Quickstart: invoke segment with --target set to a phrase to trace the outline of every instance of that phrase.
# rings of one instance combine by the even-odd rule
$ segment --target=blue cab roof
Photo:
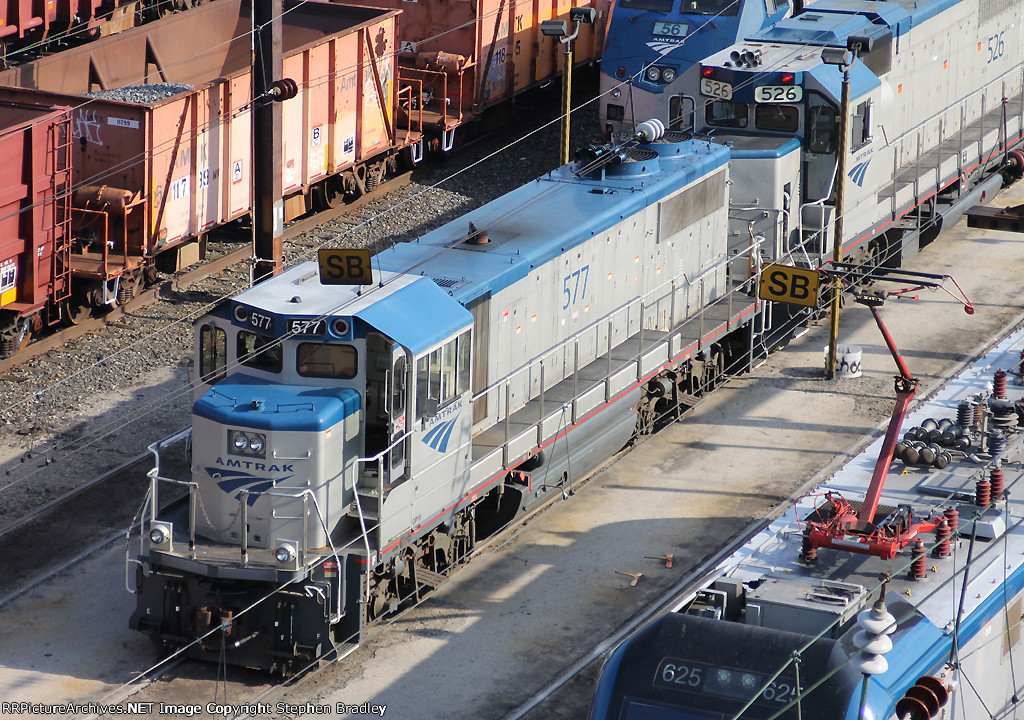
[[[814,46],[831,45],[845,46],[846,38],[852,35],[881,37],[891,32],[894,36],[902,35],[929,19],[965,0],[814,0],[799,15],[788,17],[771,26],[762,29],[752,34],[748,39],[769,42],[781,42]]]
[[[706,142],[688,141],[682,143],[645,146],[664,154],[648,164],[646,174],[634,163],[628,166],[632,172],[618,176],[610,174],[603,179],[575,177],[570,164],[513,191],[412,242],[396,245],[375,257],[383,270],[398,272],[411,271],[431,278],[454,299],[464,305],[490,292],[494,294],[528,275],[531,271],[585,241],[610,229],[618,222],[671,193],[727,165],[730,154],[728,148]],[[470,233],[469,223],[488,234],[488,244],[470,245],[463,242]]]
[[[220,424],[258,430],[320,432],[327,430],[358,411],[360,407],[360,396],[356,389],[274,384],[238,372],[219,382],[194,403],[193,414]]]

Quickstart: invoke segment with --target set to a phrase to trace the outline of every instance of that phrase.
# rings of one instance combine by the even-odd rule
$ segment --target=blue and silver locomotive
[[[321,264],[303,263],[223,303],[195,324],[196,393],[191,436],[191,478],[175,479],[153,472],[150,508],[141,522],[136,577],[137,607],[130,624],[163,646],[187,648],[188,655],[284,671],[298,669],[342,645],[359,641],[366,625],[427,593],[485,537],[547,498],[571,491],[594,467],[720,378],[729,356],[741,363],[751,351],[760,305],[750,297],[755,278],[747,239],[730,249],[727,234],[728,148],[641,129],[638,137],[618,146],[592,147],[566,166],[410,243],[374,255],[324,250]],[[160,500],[176,492],[185,499],[165,510]],[[370,276],[373,284],[334,284]]]

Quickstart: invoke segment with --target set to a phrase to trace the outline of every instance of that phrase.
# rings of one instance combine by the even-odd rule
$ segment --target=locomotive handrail
[[[635,305],[642,305],[652,299],[657,294],[656,301],[665,297],[663,292],[667,287],[674,299],[677,289],[674,285],[678,278],[673,278],[663,282],[650,290],[641,297],[622,303],[588,325],[569,336],[561,342],[545,351],[544,355],[531,358],[526,364],[498,379],[472,397],[473,403],[488,396],[491,392],[501,389],[523,374],[531,370],[547,356],[565,349],[572,343],[578,342],[584,335],[594,331],[600,324],[606,322],[616,314],[630,309]],[[749,245],[733,255],[723,257],[692,281],[695,282],[717,270],[727,269],[730,263],[746,255],[752,249]],[[749,278],[737,288],[728,290],[721,296],[708,303],[702,303],[700,312],[722,301],[734,292],[743,292],[745,284],[751,280]],[[674,315],[670,320],[673,328],[677,324]],[[497,420],[505,418],[499,411]],[[682,278],[691,283],[683,273]]]
[[[407,430],[389,445],[372,457],[359,457],[354,460],[358,464],[367,465],[372,462],[377,463],[377,484],[376,491],[379,505],[378,509],[380,513],[383,509],[384,492],[383,479],[383,458],[397,446],[411,436],[411,432]],[[365,517],[361,505],[358,488],[362,472],[357,470],[353,495],[368,561],[370,563],[371,551]],[[378,522],[370,531],[380,527],[380,516]]]
[[[193,560],[197,558],[196,545],[195,511],[198,500],[198,485],[195,481],[164,477],[150,470],[148,474],[151,481],[149,490],[143,504],[143,509],[139,517],[140,538],[139,555],[143,555],[145,550],[147,513],[145,508],[149,508],[148,518],[151,522],[159,520],[156,508],[159,481],[189,487],[189,557]],[[298,545],[298,553],[293,560],[293,570],[297,571],[306,565],[309,540],[309,529],[307,523],[310,500],[317,515],[317,519],[331,549],[331,554],[338,563],[338,568],[342,567],[340,557],[318,502],[310,488],[296,488],[294,492],[278,489],[262,491],[258,495],[296,499],[301,499],[303,504],[302,517],[302,538]],[[239,512],[235,517],[241,519],[242,525],[240,548],[242,555],[242,565],[245,566],[247,559],[247,534],[244,530],[248,496],[250,491],[242,489],[239,498]],[[341,592],[337,594],[333,623],[342,617],[341,608]],[[162,444],[170,444],[170,438],[150,446],[151,450]],[[126,571],[126,589],[130,590]],[[138,561],[128,557],[129,563]],[[174,437],[179,437],[183,434],[179,432]],[[368,548],[366,557],[370,557]]]
[[[299,570],[300,565],[305,568],[307,556],[308,532],[307,522],[309,501],[311,501],[317,515],[318,520],[331,549],[331,553],[338,565],[340,573],[342,568],[341,560],[327,524],[316,498],[311,489],[303,488],[296,493],[285,492],[278,490],[268,490],[259,493],[260,495],[296,499],[302,498],[303,504],[303,539],[298,549],[300,554],[293,559],[294,570]],[[337,622],[342,617],[341,606],[341,592],[336,593],[337,608],[331,622]],[[245,505],[245,497],[248,493],[244,490],[239,500],[241,505]]]
[[[503,409],[500,404],[496,411],[495,424],[504,422],[504,438],[500,446],[503,466],[510,467],[511,421],[511,383],[523,373],[533,371],[539,364],[540,388],[536,396],[526,401],[538,400],[539,412],[537,422],[527,422],[527,428],[517,433],[516,438],[522,437],[525,433],[535,432],[537,445],[542,445],[546,439],[545,434],[544,396],[547,384],[545,376],[545,360],[553,352],[565,351],[569,343],[574,343],[574,358],[571,375],[574,379],[571,400],[560,404],[571,410],[570,423],[577,422],[578,401],[600,385],[605,387],[604,399],[606,403],[610,400],[612,379],[632,363],[635,367],[637,382],[642,382],[644,375],[644,360],[666,343],[671,343],[672,334],[684,321],[695,320],[700,324],[700,337],[703,338],[705,313],[722,302],[728,303],[728,318],[733,318],[733,300],[736,293],[750,294],[749,289],[758,286],[761,265],[753,251],[767,241],[759,236],[733,254],[719,257],[716,262],[691,281],[683,273],[682,278],[689,286],[700,286],[700,307],[688,317],[676,321],[675,302],[679,277],[669,279],[640,298],[621,305],[566,339],[542,356],[531,359],[527,364],[497,381],[473,397],[474,401],[487,397],[491,392],[504,390],[505,400]],[[636,356],[616,372],[612,371],[612,344],[607,349],[608,369],[604,378],[588,385],[581,392],[576,381],[580,371],[579,352],[580,338],[596,330],[598,323],[609,322],[608,339],[612,338],[611,317],[638,303],[641,311],[640,326],[636,336],[638,346]],[[666,285],[671,288],[671,325],[663,342],[644,353],[643,342],[644,308],[653,294],[657,302],[664,301]],[[749,254],[753,258],[752,271],[748,268],[746,276],[732,287],[727,279],[726,292],[709,302],[705,301],[704,279],[714,272],[723,270],[728,273],[730,263],[746,258]],[[752,358],[753,346],[748,349]]]
[[[983,93],[999,83],[1020,73],[1024,66],[1024,62],[1016,64],[1000,75],[961,98],[956,105],[965,106],[967,102],[979,93]],[[941,111],[933,114],[905,131],[889,140],[890,145],[905,138],[911,134],[919,131],[931,122],[945,116],[955,105],[946,107]],[[1018,87],[1024,92],[1024,80]],[[983,106],[979,118],[986,112]]]

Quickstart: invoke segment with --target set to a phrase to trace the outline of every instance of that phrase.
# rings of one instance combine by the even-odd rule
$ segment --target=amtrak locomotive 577
[[[652,125],[622,146],[593,148],[568,165],[417,240],[367,258],[350,257],[339,267],[373,275],[372,286],[330,284],[338,265],[301,264],[233,298],[197,322],[195,332],[196,395],[191,440],[191,479],[175,480],[154,471],[149,509],[141,524],[135,578],[138,605],[130,624],[164,646],[185,647],[189,655],[278,670],[298,669],[342,644],[358,642],[367,624],[425,594],[484,537],[552,494],[571,492],[575,483],[663,415],[720,378],[728,356],[742,362],[753,350],[762,304],[753,299],[749,238],[730,249],[727,232],[727,148],[671,135],[659,141]],[[187,504],[163,512],[159,498],[176,487],[188,492]]]

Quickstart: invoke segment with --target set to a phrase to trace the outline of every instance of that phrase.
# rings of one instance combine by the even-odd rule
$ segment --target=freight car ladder
[[[47,324],[52,325],[60,320],[62,306],[71,295],[71,195],[71,147],[73,140],[71,130],[71,117],[68,111],[61,122],[50,125],[47,158],[47,174],[50,179],[50,185],[44,200],[44,222],[53,223],[46,229],[46,235],[52,239],[51,270],[48,287],[48,296],[50,300],[47,304],[46,314]]]

